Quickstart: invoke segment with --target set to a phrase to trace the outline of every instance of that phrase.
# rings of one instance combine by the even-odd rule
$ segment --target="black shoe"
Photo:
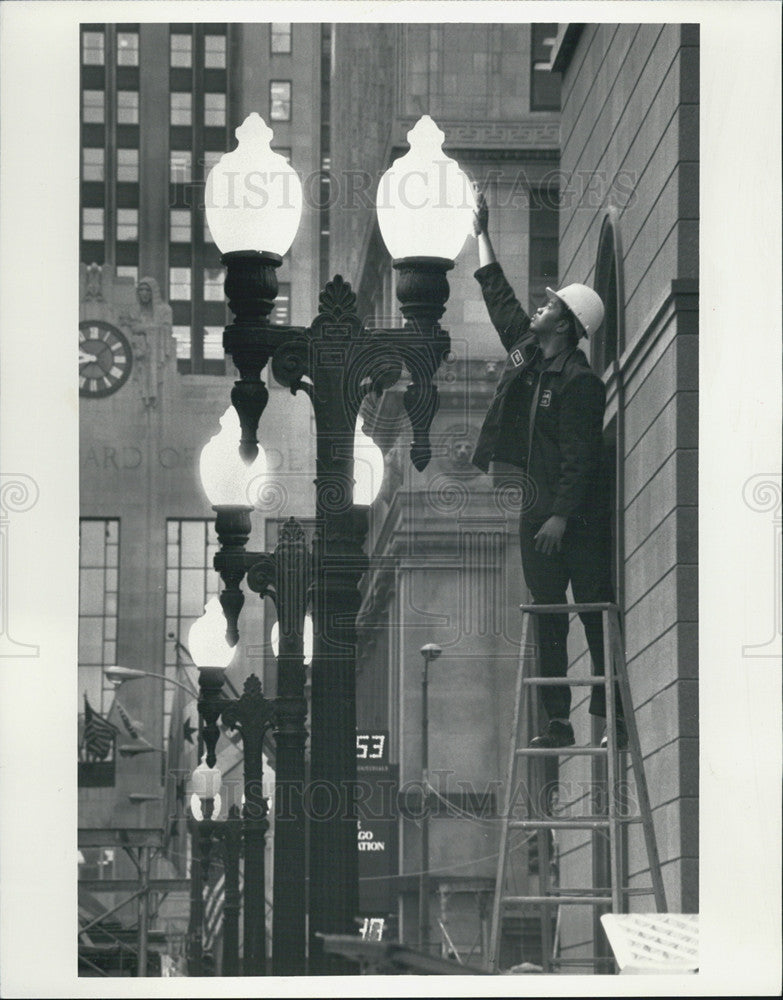
[[[548,724],[547,729],[541,734],[533,738],[530,742],[529,747],[539,749],[547,749],[573,746],[575,742],[574,732],[570,723],[563,723],[552,719]]]
[[[623,718],[618,717],[616,720],[616,735],[617,733],[616,744],[618,750],[628,750],[628,736],[626,724]],[[608,748],[608,739],[606,727],[600,744],[601,748]]]

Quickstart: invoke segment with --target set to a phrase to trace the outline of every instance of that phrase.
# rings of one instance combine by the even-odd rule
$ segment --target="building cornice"
[[[545,150],[550,154],[559,152],[560,140],[560,114],[542,113],[528,118],[505,122],[499,121],[476,121],[461,119],[439,119],[438,124],[446,136],[445,148],[450,154],[462,150],[474,155],[474,151],[511,156],[527,155],[534,150]],[[407,150],[407,134],[415,124],[416,120],[413,116],[396,118],[394,130],[394,150]]]

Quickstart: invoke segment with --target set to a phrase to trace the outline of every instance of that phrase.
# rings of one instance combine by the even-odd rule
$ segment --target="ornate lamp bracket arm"
[[[300,331],[298,336],[283,343],[276,349],[272,357],[271,364],[272,372],[276,381],[282,386],[290,389],[292,395],[301,390],[312,398],[312,374],[310,370],[310,355],[309,330]],[[306,376],[310,381],[302,381]]]
[[[277,606],[278,595],[276,585],[276,561],[274,555],[269,553],[246,553],[248,563],[247,576],[247,583],[250,590],[260,595],[261,598],[270,597]]]

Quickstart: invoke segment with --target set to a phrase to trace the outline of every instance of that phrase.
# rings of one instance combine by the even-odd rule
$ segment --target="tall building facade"
[[[276,321],[306,325],[317,311],[321,261],[329,234],[322,213],[321,85],[325,27],[299,24],[141,24],[86,24],[81,26],[80,566],[79,693],[82,706],[79,803],[81,899],[91,901],[93,915],[121,903],[124,895],[104,891],[107,880],[137,877],[120,843],[147,843],[157,851],[172,808],[182,812],[185,780],[198,762],[191,729],[196,722],[193,700],[177,707],[175,681],[194,683],[195,673],[186,652],[189,628],[220,584],[211,564],[217,545],[212,511],[201,487],[198,469],[200,450],[218,430],[236,373],[222,350],[222,332],[227,319],[220,254],[205,223],[204,182],[213,163],[236,144],[233,131],[256,110],[274,130],[273,146],[295,166],[307,190],[297,238],[280,266]],[[309,403],[270,381],[270,399],[259,434],[275,489],[261,503],[250,544],[260,551],[276,544],[270,526],[289,516],[312,517],[314,450]],[[276,691],[268,621],[261,601],[248,599],[243,616],[243,636],[228,678],[238,691],[249,672],[260,675],[270,698]],[[188,926],[187,890],[160,895],[157,926],[180,951]],[[223,739],[224,806],[240,802],[242,757],[230,741]],[[170,877],[187,869],[185,837],[153,865],[152,876]],[[115,663],[167,677],[126,682],[116,689],[103,672]],[[172,806],[170,776],[165,774],[171,738],[180,742],[179,801]],[[116,728],[107,754],[94,733],[104,717]],[[135,902],[118,910],[119,920],[132,925],[138,916]]]

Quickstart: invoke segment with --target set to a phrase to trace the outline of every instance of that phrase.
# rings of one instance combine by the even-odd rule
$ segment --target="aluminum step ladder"
[[[488,963],[489,972],[498,972],[504,916],[538,916],[541,927],[542,970],[546,972],[569,964],[581,966],[611,962],[610,956],[562,960],[553,954],[553,939],[558,936],[562,906],[594,906],[595,943],[601,912],[626,913],[631,895],[653,895],[657,912],[666,912],[666,902],[646,780],[629,685],[617,605],[610,603],[579,604],[521,605],[523,621],[504,809],[502,814],[498,864],[492,915]],[[605,684],[607,720],[607,747],[579,746],[550,749],[529,748],[530,737],[538,731],[538,709],[537,686],[545,685],[591,686]],[[542,678],[537,668],[537,614],[601,612],[603,625],[605,676],[553,678]],[[605,811],[559,820],[541,808],[543,758],[573,757],[583,755],[605,763]],[[557,831],[583,829],[609,835],[609,886],[565,889],[551,883],[551,836]],[[526,843],[535,835],[538,847],[538,893],[523,895],[507,888],[512,838],[517,830],[527,832]],[[650,887],[628,887],[623,825],[636,823],[642,826],[651,880]],[[628,816],[624,799],[628,789],[620,781],[627,752],[630,759],[639,811]],[[628,736],[628,750],[617,750],[614,682],[619,689]],[[525,789],[528,816],[517,817],[519,789]],[[526,884],[530,877],[527,871],[522,878]]]

